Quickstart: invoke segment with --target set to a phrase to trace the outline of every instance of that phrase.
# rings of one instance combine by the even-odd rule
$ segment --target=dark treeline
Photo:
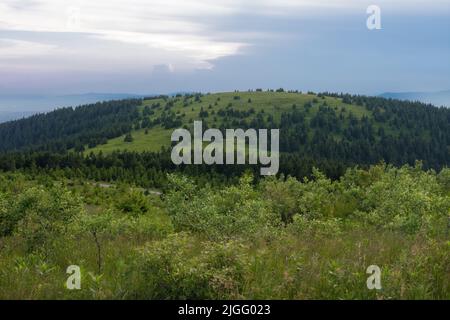
[[[371,164],[384,160],[395,165],[412,164],[417,160],[423,160],[425,168],[433,168],[438,170],[450,164],[450,154],[449,150],[450,140],[450,113],[448,109],[419,106],[415,108],[413,103],[409,108],[398,108],[387,106],[374,108],[372,117],[363,116],[360,120],[350,112],[338,111],[328,106],[320,106],[318,112],[307,122],[305,111],[295,111],[283,114],[279,125],[280,131],[280,148],[282,152],[307,154],[314,158],[323,158],[358,164]]]
[[[346,103],[363,106],[372,114],[358,119],[351,111],[329,106],[318,98],[319,108],[310,121],[306,120],[312,105],[308,103],[301,109],[294,105],[291,112],[287,112],[282,114],[280,123],[275,123],[272,116],[267,116],[267,121],[256,124],[260,127],[267,127],[280,128],[280,148],[282,152],[307,154],[314,158],[322,158],[358,164],[373,164],[382,160],[395,165],[414,164],[415,160],[423,160],[424,167],[438,170],[450,164],[450,109],[417,102],[403,101],[374,97],[321,93],[318,97],[330,96],[340,98]]]
[[[139,99],[130,99],[95,103],[74,108],[69,107],[58,109],[48,113],[35,115],[27,118],[0,124],[0,151],[25,150],[46,150],[54,152],[63,152],[74,148],[78,151],[83,151],[86,145],[90,147],[105,143],[110,139],[131,131],[132,125],[140,115],[137,107],[143,101]]]
[[[38,175],[42,173],[56,174],[68,178],[79,178],[100,181],[122,181],[145,187],[164,187],[166,180],[166,174],[172,172],[180,172],[190,176],[200,183],[222,183],[235,182],[245,172],[252,172],[258,180],[260,173],[260,167],[256,165],[185,165],[177,166],[172,163],[170,156],[170,150],[163,150],[159,152],[127,152],[119,151],[108,154],[101,153],[85,155],[73,152],[64,154],[47,152],[22,152],[0,154],[0,171],[21,171]],[[300,178],[311,176],[313,167],[318,168],[331,178],[336,179],[340,177],[350,165],[337,161],[326,159],[318,159],[298,154],[283,154],[280,158],[280,174],[294,176]]]
[[[325,159],[345,165],[350,164],[369,165],[384,161],[399,166],[406,164],[413,165],[416,160],[422,160],[425,169],[432,168],[438,170],[450,165],[450,108],[439,108],[418,102],[409,102],[372,97],[342,95],[335,95],[347,103],[364,106],[368,113],[359,118],[348,109],[329,106],[324,98],[326,94],[319,94],[314,104],[319,107],[312,113],[313,102],[308,102],[303,106],[292,105],[292,110],[282,113],[279,121],[274,119],[274,115],[259,111],[253,118],[248,118],[241,112],[237,112],[229,107],[225,111],[219,110],[225,115],[219,128],[224,132],[226,128],[280,128],[280,151],[287,154],[292,154],[288,158],[296,158],[298,154],[315,159]],[[286,164],[291,167],[290,160]],[[209,125],[204,123],[205,128]]]

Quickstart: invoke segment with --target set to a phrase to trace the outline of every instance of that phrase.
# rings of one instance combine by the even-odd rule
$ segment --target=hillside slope
[[[273,116],[275,122],[279,122],[283,113],[292,112],[294,104],[301,111],[306,111],[304,106],[310,104],[310,112],[305,112],[305,119],[310,120],[317,113],[319,106],[326,104],[338,111],[351,112],[356,118],[360,119],[364,116],[371,116],[371,112],[361,106],[342,103],[341,99],[330,97],[319,98],[314,94],[307,94],[280,92],[229,92],[216,94],[180,96],[172,98],[163,98],[144,100],[141,109],[144,119],[148,118],[150,121],[144,120],[134,126],[132,133],[133,142],[124,142],[125,135],[109,140],[108,143],[87,150],[97,152],[111,152],[115,150],[142,151],[158,151],[162,146],[169,147],[171,134],[175,128],[184,127],[192,128],[193,120],[201,120],[212,128],[231,128],[264,127],[259,123],[252,123],[258,116],[263,114],[265,118]]]
[[[191,95],[145,100],[140,108],[142,116],[134,125],[131,133],[132,141],[127,143],[124,134],[86,151],[109,153],[115,150],[139,151],[158,151],[162,147],[170,147],[170,135],[175,128],[183,127],[192,129],[193,120],[202,120],[205,127],[225,129],[230,128],[280,128],[280,151],[291,154],[298,153],[318,159],[329,159],[355,164],[368,164],[383,160],[399,165],[407,163],[413,164],[415,160],[423,160],[427,166],[438,168],[450,164],[449,148],[450,136],[450,110],[428,106],[424,104],[370,97],[326,94],[304,94],[296,92],[261,92],[235,92],[200,95]]]
[[[131,130],[133,121],[139,120],[139,113],[137,107],[141,104],[141,99],[131,99],[127,100],[115,100],[80,106],[74,109],[70,107],[58,109],[52,112],[39,114],[23,119],[0,124],[0,151],[46,150],[59,152],[87,145],[93,147],[99,143],[106,143],[108,139],[118,136]]]
[[[280,149],[287,172],[292,172],[306,156],[314,162],[331,162],[333,167],[337,166],[344,167],[377,163],[382,160],[397,165],[412,164],[417,160],[423,160],[425,167],[440,168],[450,165],[450,109],[435,107],[417,102],[411,102],[372,97],[325,93],[320,94],[293,92],[256,90],[258,91],[178,95],[174,97],[161,96],[142,100],[128,100],[99,104],[74,109],[64,109],[18,121],[0,124],[0,151],[43,151],[72,152],[88,154],[110,154],[114,151],[157,152],[164,146],[166,150],[171,146],[170,136],[174,129],[182,127],[190,129],[195,120],[203,120],[203,128],[256,128],[280,128]]]

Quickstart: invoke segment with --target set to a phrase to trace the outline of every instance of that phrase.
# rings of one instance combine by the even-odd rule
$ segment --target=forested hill
[[[423,160],[424,166],[439,169],[450,164],[450,109],[419,103],[372,97],[325,93],[320,94],[280,91],[257,91],[208,94],[193,94],[135,100],[114,101],[84,106],[75,109],[67,108],[21,120],[0,124],[0,149],[3,153],[17,151],[42,151],[61,152],[70,151],[82,155],[90,154],[90,160],[100,154],[111,156],[117,150],[132,152],[158,152],[163,147],[170,148],[170,134],[176,128],[182,127],[191,128],[194,120],[203,120],[204,128],[280,128],[281,171],[300,176],[302,159],[308,158],[313,163],[324,163],[333,168],[376,163],[382,160],[397,165],[412,164],[417,160]]]
[[[137,99],[102,102],[81,106],[76,108],[66,107],[47,113],[39,114],[23,119],[0,124],[0,151],[23,150],[36,150],[65,151],[80,145],[87,145],[94,146],[101,143],[106,143],[108,139],[119,136],[130,131],[133,123],[139,119],[138,106],[143,102]]]

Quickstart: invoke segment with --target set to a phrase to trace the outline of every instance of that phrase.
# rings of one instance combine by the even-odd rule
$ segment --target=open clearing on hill
[[[358,118],[365,116],[371,117],[371,112],[364,107],[343,103],[341,99],[330,97],[319,97],[314,94],[306,94],[295,92],[233,92],[206,94],[198,97],[194,95],[186,100],[184,95],[166,99],[161,98],[144,100],[140,109],[142,113],[147,105],[155,113],[150,115],[150,119],[156,119],[162,115],[168,104],[172,105],[170,109],[181,121],[180,127],[186,126],[191,128],[195,120],[203,120],[212,128],[216,128],[224,123],[225,116],[219,114],[220,110],[225,110],[231,108],[235,111],[246,112],[254,110],[244,119],[250,121],[255,118],[258,113],[262,112],[266,115],[272,115],[276,121],[280,121],[281,113],[291,111],[294,105],[300,110],[305,110],[307,105],[311,103],[311,107],[305,119],[310,120],[322,104],[334,108],[337,113],[344,109]],[[106,144],[97,146],[86,151],[109,153],[115,150],[139,151],[158,151],[163,147],[170,147],[170,135],[174,129],[165,129],[161,124],[149,129],[138,128],[132,131],[133,142],[125,142],[125,135],[109,140]],[[207,112],[202,118],[199,113],[203,110]]]

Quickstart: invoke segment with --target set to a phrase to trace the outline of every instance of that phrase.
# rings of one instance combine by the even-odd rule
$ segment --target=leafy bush
[[[438,174],[437,179],[439,184],[441,185],[443,193],[449,195],[450,195],[450,168],[445,168]]]
[[[60,235],[66,233],[67,227],[74,218],[77,215],[83,211],[81,199],[60,185],[56,185],[47,189],[40,187],[33,187],[25,191],[9,202],[5,209],[5,199],[0,203],[1,207],[1,216],[0,223],[3,236],[14,233],[24,238],[27,250],[31,251],[44,248],[51,240]]]
[[[140,249],[134,264],[126,275],[126,279],[132,279],[132,283],[129,283],[131,297],[139,299],[216,299],[238,297],[245,267],[243,252],[244,247],[237,242],[213,243],[205,243],[199,246],[188,234],[183,233],[170,235],[167,239],[149,244]]]
[[[410,233],[414,233],[421,230],[428,231],[444,231],[449,217],[450,207],[450,198],[442,193],[435,173],[431,171],[427,172],[422,171],[420,167],[411,168],[406,166],[399,169],[388,166],[381,175],[362,191],[361,205],[354,214],[359,217],[365,222],[382,228],[397,229]]]
[[[137,217],[118,215],[117,213],[110,223],[110,233],[117,236],[140,237],[148,239],[161,239],[174,232],[170,219],[164,218],[162,215],[152,212]]]
[[[122,211],[133,216],[137,216],[145,213],[149,211],[151,207],[148,199],[142,191],[136,189],[132,189],[125,192],[123,195],[119,196],[119,199],[116,205],[117,209]]]
[[[306,234],[310,235],[333,236],[337,236],[342,234],[342,220],[335,218],[323,220],[317,219],[310,220],[305,217],[300,215],[295,215],[293,223],[289,226],[289,230],[297,234],[301,235]]]
[[[260,232],[269,231],[280,224],[280,217],[270,209],[268,204],[251,184],[253,178],[249,176],[242,177],[238,185],[230,186],[220,190],[213,190],[209,187],[199,188],[185,178],[172,175],[168,177],[172,187],[166,198],[169,213],[172,217],[175,227],[179,230],[187,230],[200,233],[211,239],[225,239],[237,236],[253,235]]]
[[[433,171],[424,172],[419,164],[414,167],[405,166],[399,169],[383,164],[371,167],[369,170],[351,169],[338,181],[332,181],[315,169],[312,180],[305,179],[302,183],[292,178],[268,179],[261,184],[264,195],[271,205],[271,209],[283,218],[287,222],[295,221],[296,229],[308,228],[322,223],[325,228],[325,224],[360,223],[367,224],[381,228],[395,230],[401,230],[408,233],[415,233],[419,231],[445,233],[450,216],[450,199],[446,186],[448,182],[448,170],[444,170],[438,175]]]

